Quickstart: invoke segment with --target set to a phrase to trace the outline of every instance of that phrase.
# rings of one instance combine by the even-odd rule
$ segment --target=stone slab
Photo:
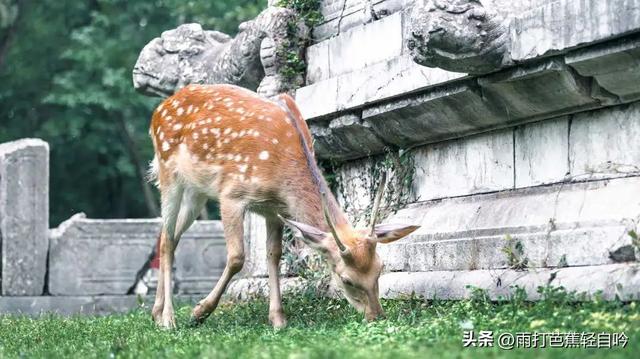
[[[484,100],[481,91],[473,81],[461,81],[456,83],[428,90],[397,100],[391,100],[363,109],[362,119],[370,123],[375,132],[387,142],[406,148],[412,145],[441,141],[458,137],[469,132],[489,129],[501,123],[506,116],[501,108],[494,108]]]
[[[502,249],[507,244],[506,235],[525,244],[523,257],[528,257],[531,266],[539,266],[578,265],[609,264],[614,262],[609,254],[630,243],[629,230],[637,230],[640,216],[640,177],[630,177],[581,183],[569,183],[525,188],[511,191],[425,202],[413,205],[398,212],[386,221],[422,225],[419,229],[407,238],[379,248],[379,253],[392,270],[454,270],[484,268],[505,268],[510,265]]]
[[[624,102],[640,99],[640,89],[637,85],[640,81],[640,36],[626,37],[617,41],[610,41],[594,46],[572,52],[565,56],[565,62],[583,76],[594,77],[600,86],[619,97]]]
[[[542,299],[536,288],[550,285],[556,287],[562,286],[568,291],[574,291],[588,294],[584,299],[589,299],[598,293],[603,299],[610,300],[618,298],[625,300],[640,300],[640,264],[617,264],[597,266],[573,267],[557,269],[540,269],[523,271],[507,270],[442,271],[426,272],[406,272],[388,273],[381,276],[380,281],[380,295],[385,298],[400,298],[413,293],[429,299],[434,298],[456,300],[471,298],[473,287],[486,290],[489,297],[495,300],[507,298],[515,292],[513,286],[518,286],[526,291],[529,300],[537,300]]]
[[[42,294],[44,290],[48,244],[49,210],[49,145],[40,139],[24,139],[8,143],[0,144],[0,286],[2,295],[26,296]]]
[[[316,82],[312,84],[301,88],[296,91],[296,101],[305,119],[310,120],[326,117],[340,111],[345,111],[358,108],[363,105],[373,103],[429,87],[433,85],[446,83],[467,76],[464,74],[451,72],[435,68],[429,68],[417,65],[408,56],[401,56],[370,65],[366,68]]]
[[[568,160],[569,132],[569,118],[565,117],[524,125],[515,129],[515,184],[517,188],[560,182],[564,180],[569,172]]]
[[[150,308],[153,303],[154,296],[139,297],[134,295],[123,295],[117,296],[111,295],[109,296],[36,296],[14,297],[0,297],[0,315],[23,315],[34,316],[54,314],[64,316],[79,315],[94,315],[98,316],[121,313],[125,313],[141,307],[150,312]],[[200,298],[191,296],[177,295],[174,298],[174,303],[194,303]]]
[[[640,0],[558,0],[549,2],[513,18],[510,24],[511,57],[517,62],[569,50],[581,46],[594,43],[633,32],[640,28]]]
[[[640,174],[640,148],[637,143],[640,136],[640,102],[608,108],[595,111],[582,113],[574,115],[572,119],[569,143],[570,164],[571,177],[575,180],[598,178],[607,178]]]
[[[125,294],[134,283],[136,275],[148,257],[157,239],[160,229],[160,219],[99,220],[87,219],[82,215],[76,215],[52,232],[49,259],[49,292],[53,295],[100,295]],[[207,293],[213,288],[224,266],[226,260],[221,224],[217,221],[197,221],[183,236],[176,251],[175,280],[179,293]]]
[[[519,67],[479,78],[478,82],[482,89],[483,94],[491,106],[504,109],[503,113],[507,116],[501,121],[505,123],[555,117],[565,114],[578,112],[587,109],[601,107],[602,103],[613,103],[618,99],[613,96],[608,97],[601,91],[594,90],[591,80],[578,75],[559,60],[553,59]]]
[[[341,161],[362,157],[375,153],[381,152],[386,146],[382,140],[373,130],[368,122],[363,122],[359,116],[354,114],[346,114],[330,120],[328,126],[323,126],[318,123],[314,123],[310,125],[311,132],[315,140],[314,145],[315,152],[319,157]]]
[[[401,55],[403,47],[402,30],[402,21],[401,12],[392,15],[359,27],[354,28],[342,33],[338,36],[327,40],[329,69],[328,76],[333,77],[364,68],[372,65]],[[321,58],[308,58],[313,68],[314,61],[325,61]]]
[[[420,201],[510,189],[514,187],[513,130],[502,130],[489,133],[420,147],[414,153],[414,161],[416,166],[413,184],[413,190],[416,199]]]

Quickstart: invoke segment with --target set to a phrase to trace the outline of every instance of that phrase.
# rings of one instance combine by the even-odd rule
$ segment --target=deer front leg
[[[218,306],[219,301],[232,277],[242,269],[244,264],[244,244],[243,240],[244,230],[243,225],[245,209],[245,205],[236,199],[228,199],[226,200],[220,199],[220,211],[224,229],[227,253],[227,260],[225,268],[222,275],[213,289],[209,294],[194,307],[191,319],[192,324],[196,325],[202,323],[213,311]]]
[[[282,253],[282,244],[283,224],[278,220],[274,218],[272,219],[267,219],[267,261],[269,280],[269,320],[273,327],[278,329],[285,327],[287,323],[282,306],[280,286],[279,275],[279,266]]]

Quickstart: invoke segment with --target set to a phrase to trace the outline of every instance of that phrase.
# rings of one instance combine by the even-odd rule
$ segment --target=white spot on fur
[[[206,128],[203,128],[201,132],[203,133],[201,134],[207,134],[208,132],[208,128],[204,127]]]
[[[182,129],[183,125],[180,123],[178,123],[173,126],[173,130],[177,131],[178,130]]]
[[[188,105],[190,106],[188,107],[186,112],[188,113],[186,114],[191,114],[193,110],[193,106],[192,105]]]
[[[234,158],[234,159],[236,162],[240,162],[242,158],[242,155],[238,154],[236,154]]]
[[[164,109],[162,112],[161,116],[164,117],[167,115],[167,109]]]
[[[247,169],[248,165],[246,164],[241,164],[243,165],[238,165],[238,168],[241,173],[245,173]]]
[[[177,115],[180,116],[183,114],[184,110],[182,107],[179,107],[177,110]]]
[[[253,132],[253,136],[255,137],[259,137],[260,134],[259,131],[258,132],[257,130]]]
[[[262,151],[261,153],[260,151],[259,158],[261,160],[267,160],[269,157],[269,152],[267,151]]]
[[[160,132],[159,136],[158,136],[160,140],[163,140],[164,138],[164,132]]]
[[[167,141],[163,142],[162,146],[162,150],[165,152],[169,150],[170,149],[170,145]]]
[[[202,147],[203,147],[204,150],[208,150],[209,146],[207,143],[204,143]]]
[[[231,128],[226,128],[223,133],[223,134],[227,135],[231,132]]]
[[[222,120],[222,117],[220,116],[216,116],[215,118],[215,122],[218,123]]]
[[[192,135],[193,139],[198,139],[199,137],[197,132],[194,132]]]
[[[274,138],[270,141],[274,144],[278,144],[279,143],[278,139]]]

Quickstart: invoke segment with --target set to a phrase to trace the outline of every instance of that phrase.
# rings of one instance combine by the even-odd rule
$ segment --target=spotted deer
[[[322,254],[328,262],[336,281],[351,304],[371,320],[384,314],[378,299],[378,280],[383,266],[375,250],[377,243],[387,243],[400,239],[419,227],[410,225],[372,225],[367,229],[354,229],[332,195],[315,161],[310,132],[293,99],[287,95],[281,95],[273,100],[264,99],[251,91],[231,85],[189,85],[162,102],[153,113],[150,130],[155,152],[151,170],[157,181],[161,196],[163,226],[160,236],[160,267],[157,293],[152,310],[153,319],[163,328],[175,328],[172,300],[172,268],[175,249],[181,236],[193,222],[209,198],[218,200],[227,250],[227,262],[221,277],[211,292],[194,307],[191,318],[194,324],[201,323],[215,308],[232,277],[242,269],[244,261],[243,220],[248,210],[266,218],[269,296],[269,320],[274,327],[286,326],[279,284],[279,263],[282,252],[283,224],[292,227],[305,243]],[[377,194],[374,213],[379,205],[381,197]]]

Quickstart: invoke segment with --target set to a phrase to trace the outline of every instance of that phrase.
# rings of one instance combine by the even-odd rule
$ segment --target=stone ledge
[[[422,226],[407,238],[391,244],[379,246],[378,251],[390,271],[461,270],[506,268],[511,265],[502,249],[509,244],[505,239],[507,235],[523,244],[524,249],[520,259],[527,258],[531,267],[572,266],[611,264],[621,260],[610,255],[623,247],[630,247],[631,241],[627,231],[638,230],[640,218],[640,176],[590,182],[535,187],[494,193],[430,201],[413,205],[396,213],[385,221],[391,223],[410,223]],[[635,260],[640,256],[637,249],[634,254]]]
[[[520,271],[508,270],[441,271],[433,272],[406,272],[388,273],[381,276],[380,281],[380,295],[385,298],[401,298],[413,293],[429,299],[435,298],[449,300],[469,299],[473,291],[469,286],[485,289],[491,299],[505,299],[514,293],[513,286],[519,286],[527,292],[529,300],[538,300],[542,298],[537,291],[537,287],[550,285],[554,287],[562,286],[568,291],[574,291],[587,294],[587,299],[600,292],[603,299],[610,300],[618,298],[625,300],[640,300],[640,264],[634,263],[552,269],[544,269]]]

